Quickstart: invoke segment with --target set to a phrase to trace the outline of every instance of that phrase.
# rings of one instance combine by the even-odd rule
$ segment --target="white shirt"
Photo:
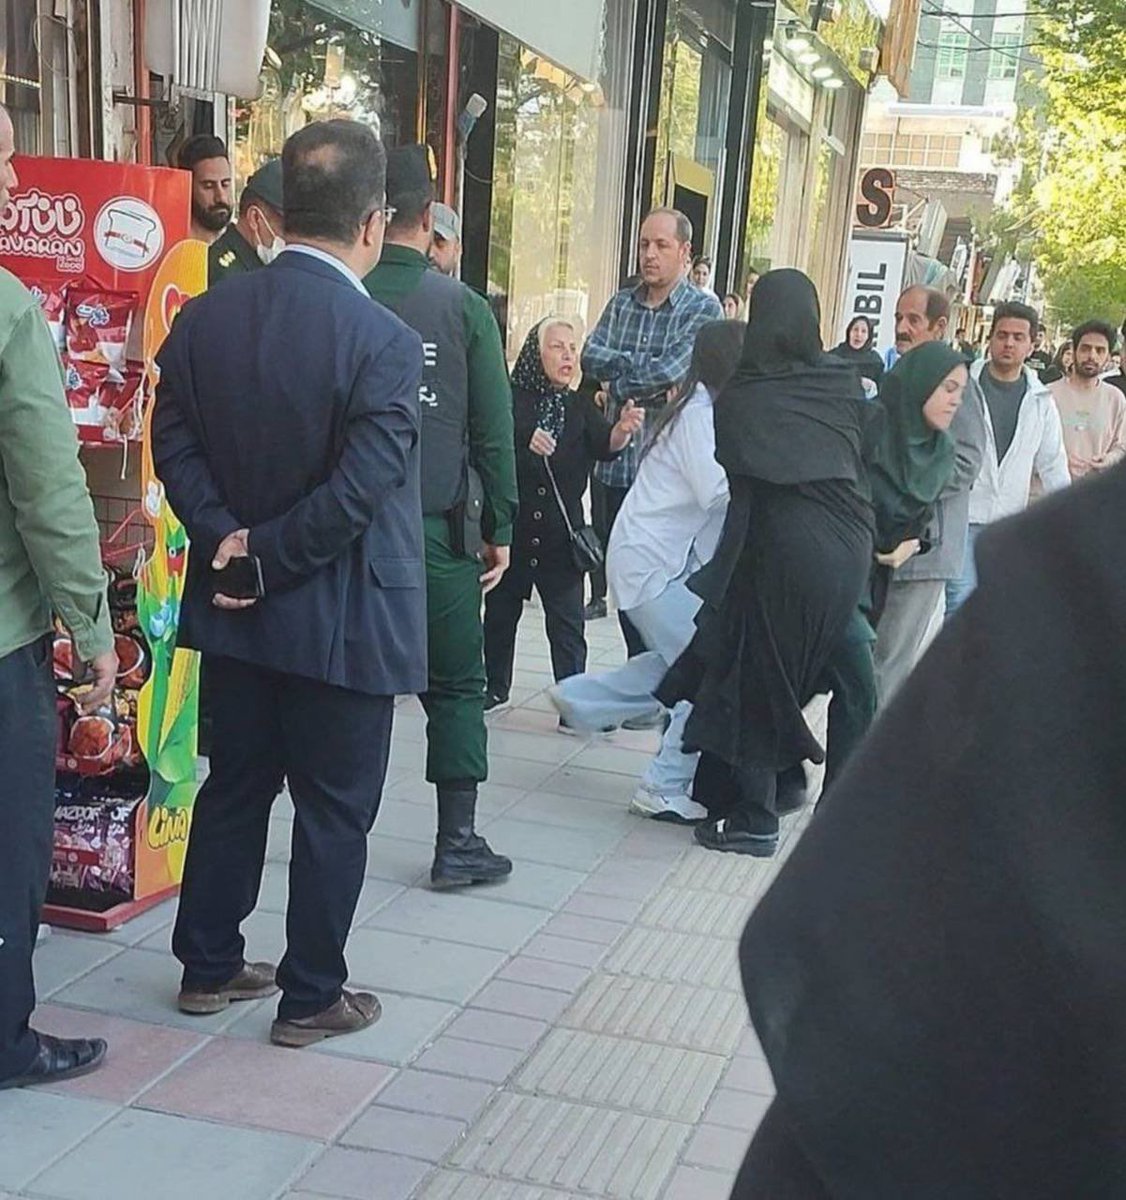
[[[349,266],[337,257],[317,247],[304,244],[288,244],[281,253],[299,253],[315,258],[334,267],[343,274],[354,287],[366,296],[369,295],[361,280]]]
[[[1032,371],[1025,367],[1028,389],[1021,403],[1013,442],[998,463],[996,438],[989,406],[985,405],[986,444],[981,471],[970,495],[970,523],[976,525],[990,523],[1023,511],[1028,506],[1034,472],[1039,478],[1045,493],[1069,486],[1071,480],[1059,411],[1051,394]],[[970,367],[972,377],[978,381],[987,364],[979,360]]]
[[[729,499],[727,475],[715,459],[715,432],[712,400],[704,386],[699,385],[670,429],[665,432],[643,459],[637,476],[614,523],[607,556],[608,581],[620,608],[630,610],[657,597],[675,580],[709,561],[716,550]]]

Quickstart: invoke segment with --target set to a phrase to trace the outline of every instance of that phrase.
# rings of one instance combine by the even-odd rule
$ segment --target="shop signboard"
[[[882,353],[893,346],[895,341],[895,306],[903,286],[908,258],[909,247],[906,234],[856,231],[852,236],[849,248],[849,266],[844,308],[844,329],[856,316],[864,316],[871,323],[875,338],[874,348]]]

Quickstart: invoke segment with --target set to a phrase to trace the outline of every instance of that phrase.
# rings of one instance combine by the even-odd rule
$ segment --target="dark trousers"
[[[213,713],[213,742],[209,776],[199,794],[194,811],[173,944],[187,986],[223,983],[239,972],[246,947],[239,926],[256,906],[265,858],[270,812],[283,779],[287,777],[295,808],[286,923],[287,949],[277,972],[282,993],[278,1016],[291,1020],[313,1015],[336,1003],[347,976],[344,949],[365,875],[368,836],[378,811],[390,747],[394,698],[372,696],[218,657],[207,658]]]
[[[873,652],[871,642],[846,638],[837,648],[825,671],[825,683],[832,692],[829,708],[826,747],[825,793],[840,775],[852,754],[865,738],[876,715],[878,700]]]
[[[608,548],[610,537],[615,521],[628,493],[628,488],[607,486],[592,477],[591,490],[592,524],[604,548]],[[633,624],[625,614],[619,611],[618,617],[629,657],[635,657],[645,652],[646,648],[643,640]],[[606,600],[608,587],[605,566],[597,571],[591,573],[591,600]]]
[[[24,1073],[37,1052],[38,1042],[27,1025],[35,1004],[32,957],[49,874],[54,822],[54,782],[57,724],[50,638],[46,638],[0,658],[0,760],[3,764],[3,784],[0,791],[0,940],[0,1080]]]
[[[711,819],[728,818],[748,832],[765,835],[778,833],[779,825],[776,809],[777,779],[775,771],[765,768],[734,768],[710,752],[701,752],[692,790],[693,798],[706,807]]]
[[[506,698],[511,691],[517,630],[524,608],[523,583],[514,576],[506,575],[498,586],[485,599],[485,656],[488,693]],[[547,593],[537,586],[544,609],[546,630],[548,637],[555,682],[585,672],[587,655],[583,617],[583,584],[580,576],[571,586],[561,590],[549,589]]]

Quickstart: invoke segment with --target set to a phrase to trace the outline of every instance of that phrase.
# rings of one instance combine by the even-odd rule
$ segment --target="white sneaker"
[[[660,821],[683,824],[693,824],[706,820],[708,815],[706,808],[696,802],[685,792],[662,794],[643,786],[636,791],[629,807],[630,812]]]

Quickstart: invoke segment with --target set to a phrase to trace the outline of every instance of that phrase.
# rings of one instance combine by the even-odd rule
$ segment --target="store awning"
[[[205,96],[220,92],[240,97],[257,97],[270,16],[270,0],[149,0],[146,12],[145,35],[145,61],[150,70],[169,79],[180,89],[190,94]]]
[[[604,0],[568,0],[565,10],[552,19],[546,19],[542,5],[524,0],[460,0],[460,5],[499,30],[507,33],[564,68],[587,80],[599,80],[604,18]]]

